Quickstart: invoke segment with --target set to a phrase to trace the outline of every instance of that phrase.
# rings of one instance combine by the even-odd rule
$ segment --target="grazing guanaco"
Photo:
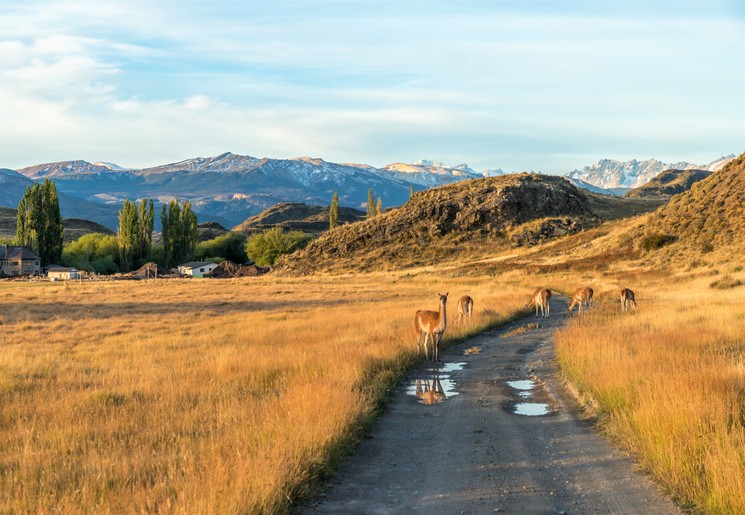
[[[592,296],[591,289],[586,287],[581,287],[576,290],[573,295],[571,301],[569,308],[569,313],[572,312],[575,305],[578,305],[578,313],[581,314],[582,312],[583,302],[588,309],[591,301],[590,300]]]
[[[470,296],[466,295],[461,297],[458,301],[457,305],[458,315],[458,321],[459,325],[463,323],[464,317],[467,317],[469,323],[470,323],[473,311],[474,300]]]
[[[550,301],[552,296],[552,292],[548,289],[542,289],[538,288],[533,294],[531,298],[531,303],[535,305],[536,311],[536,318],[538,318],[538,313],[540,308],[541,318],[548,318],[550,314]]]
[[[439,361],[439,344],[443,334],[446,329],[447,320],[446,315],[446,306],[448,293],[443,295],[438,292],[440,304],[438,312],[433,311],[421,310],[417,311],[415,317],[415,328],[417,332],[417,343],[418,353],[421,354],[421,347],[420,345],[422,334],[424,334],[424,342],[425,358],[428,358],[428,352],[427,345],[430,340],[433,344],[433,348],[432,361]]]
[[[620,293],[621,305],[622,311],[627,311],[628,307],[631,306],[635,309],[633,310],[636,311],[636,306],[635,295],[633,291],[627,288],[623,288]]]

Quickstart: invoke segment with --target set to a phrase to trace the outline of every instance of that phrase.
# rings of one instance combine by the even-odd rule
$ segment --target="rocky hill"
[[[296,230],[311,234],[320,233],[329,229],[329,206],[317,206],[300,203],[285,202],[277,204],[257,215],[249,218],[242,223],[234,227],[233,230],[248,235],[260,232],[275,227],[281,227],[286,230]],[[341,225],[360,221],[365,219],[366,213],[352,208],[339,207],[339,224]]]
[[[76,240],[86,234],[95,233],[114,234],[114,232],[100,224],[89,220],[74,218],[63,218],[63,233],[64,241],[68,242]],[[0,240],[8,240],[14,238],[16,234],[16,230],[17,210],[12,208],[0,207]]]
[[[206,222],[198,224],[198,232],[199,234],[198,239],[200,242],[207,241],[226,234],[228,230],[217,222]]]
[[[426,264],[453,258],[472,247],[517,245],[537,242],[550,237],[570,233],[599,221],[592,211],[587,196],[561,177],[523,173],[503,176],[469,180],[416,193],[405,205],[372,219],[339,228],[324,234],[303,250],[284,259],[277,268],[286,273],[310,273],[321,270],[353,268],[359,270]]]
[[[678,170],[673,169],[663,171],[649,182],[637,188],[631,190],[626,193],[626,197],[667,197],[681,193],[690,189],[693,184],[709,177],[713,172],[706,170],[688,169],[690,170]]]
[[[745,243],[745,172],[745,154],[741,154],[725,167],[693,185],[690,190],[673,197],[670,202],[651,215],[645,230],[651,234],[659,234],[671,236],[684,245],[695,245],[707,250],[717,247],[731,245],[742,247]]]

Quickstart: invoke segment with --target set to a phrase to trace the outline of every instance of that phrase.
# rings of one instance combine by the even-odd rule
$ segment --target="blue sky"
[[[567,172],[603,158],[681,160],[704,164],[725,154],[745,151],[745,1],[472,1],[369,0],[327,1],[143,1],[5,0],[0,16],[0,167],[17,168],[43,162],[76,159],[112,161],[124,166],[143,167],[229,151],[261,157],[314,156],[337,162],[358,162],[377,166],[426,158],[453,164],[466,162],[475,169],[538,170],[554,173]]]

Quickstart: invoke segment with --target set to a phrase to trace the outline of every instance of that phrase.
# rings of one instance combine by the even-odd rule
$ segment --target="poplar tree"
[[[414,194],[414,189],[413,185],[410,185],[410,199]]]
[[[170,268],[193,257],[198,238],[197,218],[190,203],[184,200],[180,206],[177,198],[169,203],[163,205],[161,216],[165,261],[166,267]]]
[[[140,224],[136,202],[131,202],[127,199],[124,203],[122,210],[119,211],[119,229],[117,237],[121,271],[126,272],[131,270],[135,260],[140,253],[140,245],[141,241],[140,230]]]
[[[139,257],[141,261],[150,258],[152,246],[152,234],[154,227],[154,205],[152,199],[142,199],[139,209],[139,235],[140,239],[139,246]]]
[[[333,230],[338,225],[339,213],[339,208],[338,191],[335,191],[332,197],[331,203],[329,211],[329,220],[330,230]]]
[[[378,195],[377,201],[376,212],[376,216],[378,216],[382,214],[382,198],[379,196]]]
[[[43,266],[59,261],[62,253],[63,239],[63,229],[58,197],[55,184],[46,177],[41,184],[37,183],[27,189],[18,205],[17,220],[16,240],[19,245],[31,247],[40,257]]]
[[[366,208],[367,213],[366,218],[368,219],[373,218],[376,214],[376,208],[373,189],[368,189],[368,196]]]

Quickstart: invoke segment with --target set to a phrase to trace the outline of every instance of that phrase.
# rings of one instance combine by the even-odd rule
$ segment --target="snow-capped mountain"
[[[41,164],[24,168],[17,171],[27,177],[34,179],[41,179],[45,177],[57,177],[72,174],[94,174],[111,173],[115,171],[101,163],[93,164],[89,162],[81,160],[75,160],[71,161],[65,161]]]
[[[104,162],[98,161],[94,163],[93,162],[93,166],[102,167],[108,168],[109,170],[116,171],[125,171],[130,169],[126,168],[111,162]]]
[[[686,162],[667,163],[654,159],[639,161],[635,159],[624,162],[608,159],[604,159],[595,164],[586,166],[581,170],[575,170],[569,173],[568,177],[581,180],[594,186],[607,189],[618,188],[635,188],[643,185],[650,181],[664,170],[673,169],[683,170],[688,169],[698,169],[712,171],[718,170],[734,158],[734,154],[720,158],[707,165],[699,165]]]
[[[440,162],[423,159],[410,164],[404,163],[393,163],[386,166],[379,170],[379,172],[427,188],[439,186],[463,180],[483,177],[483,174],[474,171],[464,163],[453,166],[447,166]]]

